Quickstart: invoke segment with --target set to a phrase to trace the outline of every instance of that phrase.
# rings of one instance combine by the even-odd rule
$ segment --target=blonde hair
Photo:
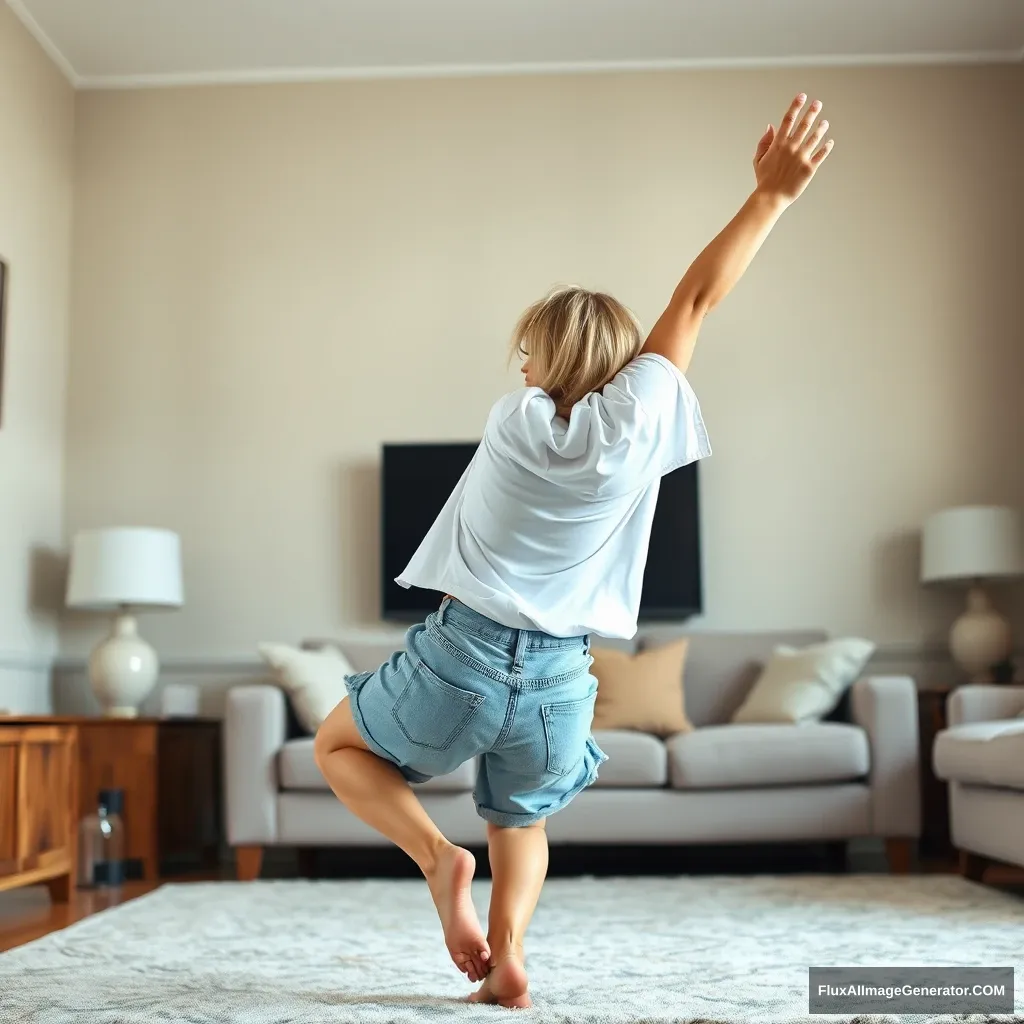
[[[519,319],[511,340],[510,357],[517,354],[530,359],[532,373],[541,388],[551,396],[560,408],[569,408],[586,395],[603,387],[638,353],[643,343],[641,325],[633,312],[609,295],[576,287],[563,287],[555,290],[529,307]]]

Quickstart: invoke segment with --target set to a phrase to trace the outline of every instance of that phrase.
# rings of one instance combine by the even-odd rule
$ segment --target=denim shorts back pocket
[[[591,731],[596,694],[583,699],[567,702],[542,704],[542,712],[547,749],[547,771],[560,776],[568,775],[576,769],[586,750]]]
[[[393,706],[392,715],[400,730],[409,741],[418,746],[441,751],[449,750],[479,710],[485,699],[481,694],[462,689],[443,680],[420,661],[409,659],[408,665],[409,679]]]

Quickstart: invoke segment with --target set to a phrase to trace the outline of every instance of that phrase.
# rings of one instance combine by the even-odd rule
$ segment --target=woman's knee
[[[326,723],[323,723],[316,732],[313,745],[314,759],[317,765],[322,771],[326,758],[338,748],[332,741],[329,731],[325,727]]]

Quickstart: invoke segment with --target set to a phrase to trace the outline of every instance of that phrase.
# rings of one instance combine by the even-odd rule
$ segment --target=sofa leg
[[[887,838],[885,842],[886,856],[890,872],[894,874],[906,874],[910,872],[913,858],[913,841],[908,838]]]
[[[988,863],[986,858],[978,854],[966,851],[959,851],[959,866],[961,875],[966,879],[977,882],[982,881]]]
[[[236,848],[236,874],[239,881],[252,881],[258,879],[260,874],[262,858],[262,846],[242,846]]]

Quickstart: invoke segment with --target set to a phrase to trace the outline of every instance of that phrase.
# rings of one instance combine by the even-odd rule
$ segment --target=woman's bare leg
[[[347,698],[332,711],[317,733],[314,750],[316,762],[338,799],[355,815],[397,845],[416,862],[425,877],[442,924],[446,944],[455,964],[475,982],[483,978],[487,972],[490,953],[472,902],[470,886],[476,866],[472,853],[448,842],[425,811],[398,767],[369,751],[355,725]]]
[[[525,968],[524,945],[525,935],[539,898],[548,868],[548,846],[544,822],[517,828],[504,828],[488,824],[489,857],[492,874],[492,888],[489,913],[488,940],[491,951],[491,970],[480,989],[470,997],[472,1001],[496,1003],[507,1007],[524,1008],[532,1005],[528,992],[528,978]]]

